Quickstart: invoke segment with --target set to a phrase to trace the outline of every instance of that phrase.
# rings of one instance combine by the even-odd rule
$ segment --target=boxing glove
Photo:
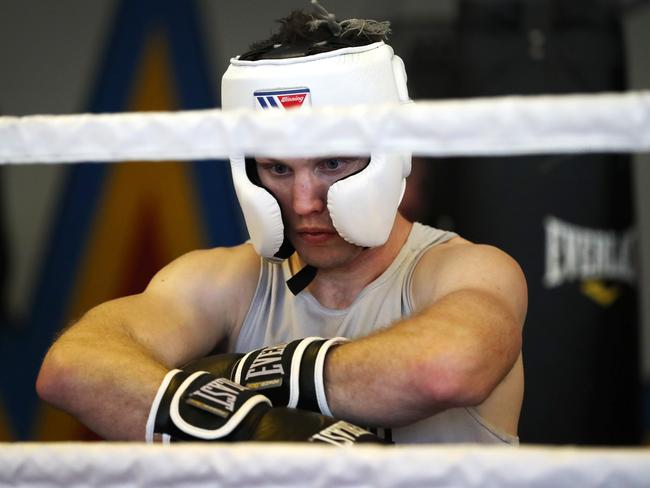
[[[272,407],[269,399],[257,392],[224,378],[219,378],[205,371],[191,373],[180,370],[172,370],[165,378],[160,386],[152,407],[147,425],[147,442],[153,442],[156,433],[162,435],[164,442],[191,441],[213,441],[232,442],[239,441],[304,442],[325,443],[335,445],[346,445],[360,443],[385,443],[379,438],[358,426],[312,412],[280,407]]]
[[[254,350],[244,355],[230,354],[222,354],[200,359],[187,364],[183,369],[187,371],[205,370],[217,376],[227,377],[235,382],[255,390],[262,391],[272,402],[274,406],[285,406],[318,412],[328,416],[332,415],[326,398],[323,374],[325,358],[332,346],[347,342],[347,339],[340,337],[325,339],[318,337],[309,337],[284,344],[269,346]]]
[[[232,353],[224,353],[204,357],[189,362],[181,367],[182,371],[189,372],[206,371],[218,377],[225,377],[232,380],[233,371],[240,359],[244,357],[244,354]]]

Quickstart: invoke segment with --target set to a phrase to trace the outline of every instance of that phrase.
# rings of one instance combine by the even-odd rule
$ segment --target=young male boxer
[[[526,282],[520,268],[509,256],[494,247],[474,244],[457,235],[408,221],[397,212],[410,168],[410,155],[373,153],[367,156],[343,154],[322,158],[273,158],[232,154],[232,177],[252,241],[239,246],[191,252],[168,265],[154,277],[144,292],[96,306],[54,343],[44,361],[36,388],[44,399],[70,412],[102,436],[117,439],[228,440],[373,440],[355,425],[329,420],[329,415],[359,425],[378,428],[394,442],[478,442],[516,444],[523,385],[521,334],[527,306]],[[262,110],[367,104],[409,103],[404,65],[385,42],[386,25],[372,21],[336,21],[330,16],[295,12],[284,20],[281,32],[232,61],[222,80],[222,109],[255,108]],[[199,360],[217,348],[232,353]]]

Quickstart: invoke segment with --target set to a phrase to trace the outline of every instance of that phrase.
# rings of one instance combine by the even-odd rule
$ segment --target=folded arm
[[[207,353],[226,335],[240,312],[233,304],[233,294],[249,293],[250,283],[255,283],[257,260],[247,249],[198,251],[180,258],[159,272],[143,293],[113,300],[93,308],[59,337],[46,355],[37,381],[37,391],[44,400],[72,414],[104,438],[142,440],[150,407],[158,387],[168,370]],[[250,275],[251,279],[241,278]]]
[[[451,407],[479,405],[486,400],[511,370],[520,354],[522,325],[525,317],[527,303],[525,279],[518,265],[508,256],[492,247],[474,245],[459,239],[459,244],[449,244],[432,249],[419,263],[415,272],[412,291],[417,313],[369,336],[338,347],[328,355],[325,370],[328,402],[335,415],[362,424],[395,427],[411,423]]]

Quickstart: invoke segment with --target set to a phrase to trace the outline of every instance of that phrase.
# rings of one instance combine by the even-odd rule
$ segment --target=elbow
[[[486,346],[482,341],[465,341],[461,347],[450,346],[423,361],[422,370],[426,372],[423,387],[425,393],[431,403],[447,408],[477,406],[486,401],[512,368],[520,354],[521,348],[521,334],[508,334],[503,340],[490,346]]]
[[[35,387],[37,394],[41,400],[56,406],[62,405],[64,399],[68,388],[71,368],[65,364],[67,364],[55,345],[47,353],[40,368]]]
[[[476,361],[466,357],[452,357],[446,356],[428,364],[421,368],[425,373],[421,386],[422,393],[426,398],[428,403],[434,407],[443,409],[467,406],[475,406],[484,402],[489,396],[498,383],[492,376],[485,366]]]

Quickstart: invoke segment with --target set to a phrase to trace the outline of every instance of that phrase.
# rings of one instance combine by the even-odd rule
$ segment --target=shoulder
[[[255,252],[251,244],[244,244],[234,247],[223,247],[192,251],[181,256],[170,263],[160,270],[151,281],[150,286],[164,286],[171,282],[176,286],[180,284],[186,285],[190,288],[208,283],[215,284],[227,284],[236,285],[252,277],[248,276],[255,273],[255,280],[259,269],[259,257]]]
[[[260,269],[260,259],[250,243],[232,247],[223,247],[192,251],[174,260],[158,272],[149,283],[145,293],[171,297],[185,304],[209,321],[213,319],[225,320],[230,326],[237,321],[243,310],[247,309],[256,287]]]
[[[476,244],[460,237],[455,237],[447,242],[429,249],[414,269],[412,291],[416,307],[421,310],[451,293],[468,290],[490,295],[501,302],[523,323],[527,308],[527,285],[522,269],[512,257],[495,246]]]

